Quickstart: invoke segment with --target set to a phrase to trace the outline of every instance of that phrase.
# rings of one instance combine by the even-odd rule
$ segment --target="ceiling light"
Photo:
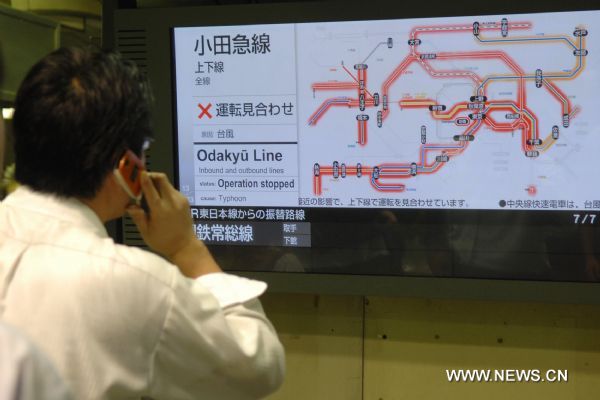
[[[13,118],[14,113],[15,109],[13,108],[2,108],[2,115],[3,119],[9,120]]]

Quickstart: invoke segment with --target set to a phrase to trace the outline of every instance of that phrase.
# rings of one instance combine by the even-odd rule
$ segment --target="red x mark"
[[[210,103],[205,107],[201,104],[199,102],[198,106],[201,110],[201,112],[198,117],[199,119],[204,118],[202,117],[206,115],[210,120],[212,117],[212,116],[208,110],[211,108],[212,104]]]

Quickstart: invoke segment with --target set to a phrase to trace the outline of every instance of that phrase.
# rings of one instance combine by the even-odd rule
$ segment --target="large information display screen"
[[[429,273],[456,274],[456,264],[474,266],[473,276],[480,276],[473,252],[488,258],[492,252],[519,253],[521,260],[544,253],[544,268],[552,270],[547,249],[563,235],[582,237],[573,253],[588,254],[584,243],[593,244],[600,203],[600,164],[595,160],[600,148],[600,70],[599,11],[388,20],[258,25],[179,27],[173,30],[179,188],[190,200],[198,234],[207,243],[328,249],[330,258],[338,261],[343,248],[356,261],[358,247],[376,258],[402,248],[402,262],[391,254],[384,273],[406,273],[411,249],[427,259]],[[335,265],[309,251],[297,265]],[[438,273],[434,264],[436,254],[447,259]]]

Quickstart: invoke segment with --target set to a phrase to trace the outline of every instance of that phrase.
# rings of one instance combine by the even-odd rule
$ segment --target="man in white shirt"
[[[23,330],[49,355],[78,399],[253,399],[263,397],[277,389],[284,375],[284,352],[274,329],[266,317],[257,298],[266,290],[266,284],[223,273],[203,243],[194,237],[187,199],[173,188],[164,174],[142,174],[141,184],[150,212],[129,204],[131,200],[112,172],[127,149],[143,158],[143,142],[150,134],[148,89],[138,69],[115,54],[79,49],[59,49],[37,63],[26,77],[17,94],[14,114],[16,178],[23,185],[0,204],[0,317]],[[107,234],[103,223],[123,215],[128,210],[148,245],[171,262],[143,250],[116,244]]]

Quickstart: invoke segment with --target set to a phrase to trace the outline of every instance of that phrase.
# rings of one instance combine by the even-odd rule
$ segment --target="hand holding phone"
[[[220,268],[211,255],[208,249],[196,236],[193,227],[188,199],[173,187],[165,174],[140,172],[141,185],[145,198],[152,213],[145,212],[138,206],[130,206],[127,210],[135,223],[145,241],[152,249],[168,258],[172,263],[176,265],[185,276],[193,278],[209,273],[222,272]]]

